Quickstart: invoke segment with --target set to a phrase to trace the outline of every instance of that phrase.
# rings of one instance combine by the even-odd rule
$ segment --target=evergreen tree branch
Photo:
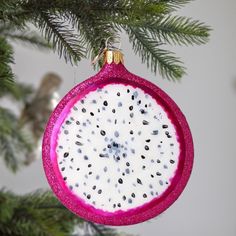
[[[57,15],[51,15],[47,12],[41,12],[37,18],[36,19],[36,25],[43,33],[48,42],[52,42],[53,49],[57,51],[60,57],[62,57],[63,56],[66,62],[69,61],[75,63],[76,63],[81,60],[82,57],[84,57],[84,47],[83,43],[78,36],[79,35],[76,35],[72,29],[70,29],[68,24],[64,23],[62,18],[61,20]]]
[[[169,16],[161,18],[155,21],[150,21],[143,25],[141,28],[150,32],[153,38],[157,38],[160,42],[166,42],[170,44],[187,45],[191,45],[196,44],[198,45],[206,43],[209,39],[209,34],[210,28],[202,23],[198,21],[191,20],[191,18],[173,16]]]
[[[120,235],[115,230],[102,225],[97,225],[91,222],[86,223],[80,218],[70,212],[55,198],[51,192],[39,190],[35,192],[21,196],[16,195],[9,191],[1,190],[0,193],[0,235],[9,236],[15,235],[20,236],[30,235],[35,236],[68,236],[73,234],[75,226],[79,226],[84,229],[88,223],[91,228],[89,235],[94,236],[105,236]],[[58,206],[51,208],[43,208],[47,205]]]
[[[16,116],[9,110],[5,108],[0,108],[0,148],[1,152],[0,156],[3,158],[5,162],[7,167],[8,167],[14,172],[18,169],[23,162],[24,157],[27,153],[31,151],[32,146],[30,141],[27,137],[23,130],[19,128],[18,120]]]
[[[35,32],[27,30],[25,31],[5,31],[1,33],[1,35],[10,40],[15,42],[19,42],[27,46],[31,46],[35,47],[39,49],[45,49],[47,50],[51,48],[51,45],[47,42],[40,36]]]
[[[161,44],[160,42],[158,45],[157,41],[150,38],[147,32],[140,30],[142,29],[130,27],[126,27],[126,32],[128,33],[129,39],[132,44],[134,52],[141,57],[143,63],[146,62],[148,68],[149,66],[155,74],[159,68],[159,73],[165,78],[165,77],[170,80],[177,80],[181,78],[185,72],[180,60],[174,56],[174,54],[166,50],[158,48]]]

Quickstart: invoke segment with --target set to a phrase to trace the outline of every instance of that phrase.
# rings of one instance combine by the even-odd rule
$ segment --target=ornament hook
[[[113,37],[111,36],[110,36],[106,38],[105,43],[105,47],[103,46],[101,46],[98,54],[92,61],[91,64],[94,65],[95,65],[102,56],[106,50],[116,50],[121,51],[121,38],[119,37],[118,41],[109,42],[109,38],[110,39]],[[114,43],[119,43],[119,46],[117,47],[112,45],[112,44],[116,44]]]
[[[120,51],[121,49],[121,38],[119,37],[117,41],[115,39],[113,42],[109,42],[109,39],[113,37],[111,36],[110,36],[106,39],[105,44],[105,48],[109,50],[110,49],[115,49]],[[119,46],[117,47],[112,45],[112,44],[116,44],[114,43],[119,43]]]

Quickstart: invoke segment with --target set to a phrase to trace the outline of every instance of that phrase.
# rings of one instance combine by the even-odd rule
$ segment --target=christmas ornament
[[[179,196],[183,190],[189,178],[193,162],[193,143],[189,127],[184,116],[173,100],[164,92],[154,84],[129,72],[123,65],[123,54],[118,50],[106,50],[104,54],[104,65],[99,73],[74,87],[61,101],[52,114],[46,128],[43,141],[43,164],[48,181],[57,197],[66,207],[79,216],[87,220],[109,225],[127,225],[142,222],[158,215],[168,208]]]

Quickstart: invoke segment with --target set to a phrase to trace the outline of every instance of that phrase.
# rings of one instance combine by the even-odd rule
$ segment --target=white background
[[[207,45],[198,47],[182,47],[175,50],[179,56],[183,59],[188,70],[188,74],[182,79],[181,83],[175,83],[164,80],[158,75],[153,75],[133,52],[126,36],[122,34],[122,46],[125,56],[125,65],[132,72],[152,81],[164,90],[175,100],[187,117],[193,134],[195,145],[195,160],[193,172],[187,188],[175,204],[159,217],[148,222],[137,225],[119,228],[123,231],[145,236],[167,236],[171,235],[184,236],[198,236],[202,235],[213,236],[236,236],[236,192],[235,188],[236,172],[236,141],[235,137],[236,129],[236,8],[235,0],[218,1],[214,0],[197,0],[181,10],[179,14],[189,16],[204,21],[214,29],[211,35],[211,40]],[[60,92],[61,97],[76,84],[95,74],[88,60],[82,61],[76,69],[58,58],[57,54],[40,52],[36,50],[32,50],[16,45],[15,50],[15,56],[16,62],[14,70],[20,80],[37,86],[45,73],[51,71],[58,73],[64,80]],[[18,193],[26,193],[36,189],[49,187],[43,172],[41,158],[29,167],[23,169],[15,175],[6,170],[5,166],[1,163],[0,170],[0,187],[4,186]]]

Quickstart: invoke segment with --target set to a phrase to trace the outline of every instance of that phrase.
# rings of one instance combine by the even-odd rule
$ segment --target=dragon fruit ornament
[[[113,225],[127,225],[139,223],[154,217],[166,210],[179,196],[185,187],[190,176],[193,162],[193,143],[191,133],[185,117],[172,99],[164,92],[154,84],[129,72],[123,65],[123,54],[118,50],[106,50],[104,54],[104,66],[96,75],[77,85],[64,97],[53,112],[48,122],[43,139],[43,164],[48,181],[57,198],[70,210],[79,216],[87,220],[102,224]]]

